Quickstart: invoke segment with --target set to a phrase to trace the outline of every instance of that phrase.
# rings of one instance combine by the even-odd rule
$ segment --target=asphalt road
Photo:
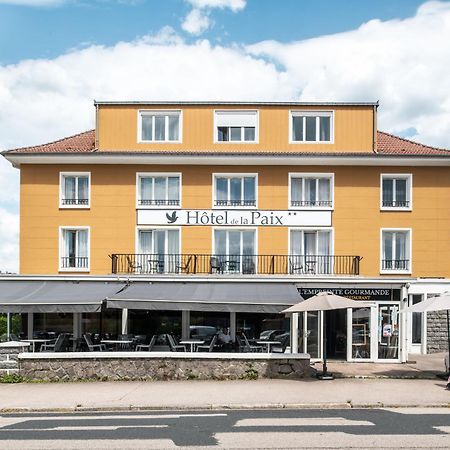
[[[450,408],[402,408],[398,409],[319,409],[233,410],[157,411],[96,413],[88,412],[66,413],[40,413],[0,414],[0,449],[109,449],[169,449],[182,448],[237,449],[288,448],[303,449],[326,448],[333,449],[342,448],[361,449],[450,448]]]

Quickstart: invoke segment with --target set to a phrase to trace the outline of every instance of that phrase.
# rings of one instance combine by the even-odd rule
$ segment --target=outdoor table
[[[256,344],[263,345],[267,346],[267,353],[270,353],[271,346],[276,345],[281,345],[280,341],[279,341],[261,340],[256,342],[258,343]]]
[[[180,344],[187,346],[188,344],[190,347],[190,352],[194,352],[196,350],[196,346],[204,344],[206,342],[203,340],[190,339],[188,340],[184,340],[180,341]]]
[[[101,340],[102,345],[103,344],[115,346],[116,351],[118,351],[120,345],[126,346],[130,346],[133,342],[133,340],[113,340],[109,339],[107,340]]]
[[[27,342],[31,344],[33,354],[35,351],[35,345],[36,343],[40,344],[44,344],[55,340],[53,339],[22,339],[21,342]]]

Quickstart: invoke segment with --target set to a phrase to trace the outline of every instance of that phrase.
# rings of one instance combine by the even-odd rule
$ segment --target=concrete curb
[[[368,409],[391,408],[450,408],[450,403],[418,404],[397,404],[379,403],[355,404],[348,402],[346,403],[312,403],[308,404],[302,403],[291,403],[285,404],[281,403],[267,404],[212,404],[200,406],[181,405],[175,406],[137,406],[133,405],[114,407],[88,407],[80,406],[65,408],[29,408],[25,407],[15,408],[0,408],[0,414],[31,413],[57,413],[108,412],[158,411],[178,410],[183,411],[243,410],[284,409]]]

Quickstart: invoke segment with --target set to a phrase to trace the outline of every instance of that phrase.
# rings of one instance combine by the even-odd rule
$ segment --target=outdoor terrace
[[[362,257],[347,255],[253,255],[181,254],[110,254],[112,265],[112,273],[117,274],[210,274],[249,275],[255,274],[272,275],[359,275]]]

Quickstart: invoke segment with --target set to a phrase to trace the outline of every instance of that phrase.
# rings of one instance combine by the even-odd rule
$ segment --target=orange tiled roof
[[[377,131],[377,154],[382,155],[425,156],[441,155],[450,156],[450,150],[423,145],[385,132]],[[49,143],[41,145],[10,150],[11,153],[85,153],[95,152],[95,129],[84,132]],[[332,153],[332,155],[338,155],[340,154],[349,156],[349,153]],[[304,152],[303,154],[312,154],[312,152]],[[363,156],[364,154],[358,153],[357,156]],[[283,153],[277,152],[278,156]],[[322,152],[323,155],[330,154]],[[177,153],[185,153],[183,152],[174,152]]]
[[[71,136],[52,142],[40,145],[28,147],[25,147],[9,150],[14,153],[73,153],[71,152],[81,153],[94,151],[95,147],[95,130],[91,130]]]
[[[378,131],[377,134],[377,151],[379,154],[402,155],[446,155],[450,156],[450,150],[428,146],[384,132]]]

